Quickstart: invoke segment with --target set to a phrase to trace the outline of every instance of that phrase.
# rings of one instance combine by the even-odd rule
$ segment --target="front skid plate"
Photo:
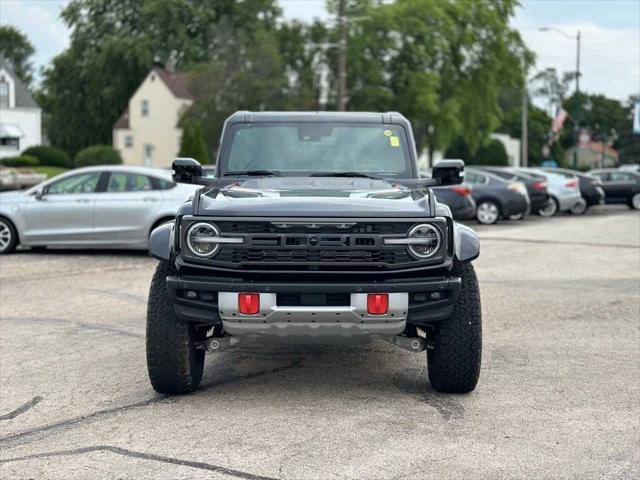
[[[408,310],[408,293],[389,293],[389,311],[384,315],[368,315],[367,310],[367,294],[351,293],[349,306],[294,307],[277,305],[277,295],[272,293],[260,293],[260,311],[255,315],[241,315],[238,308],[238,292],[219,292],[218,302],[220,315],[225,331],[232,335],[257,334],[284,336],[323,336],[384,335],[395,335],[404,332]]]

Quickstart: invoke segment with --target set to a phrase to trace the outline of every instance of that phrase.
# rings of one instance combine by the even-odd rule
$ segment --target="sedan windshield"
[[[319,123],[296,124],[272,123],[238,124],[231,127],[228,140],[221,156],[221,172],[223,176],[259,174],[285,176],[353,176],[381,178],[413,178],[413,169],[406,135],[402,127],[395,125]]]

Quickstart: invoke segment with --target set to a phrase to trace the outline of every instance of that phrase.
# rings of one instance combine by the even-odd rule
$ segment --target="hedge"
[[[34,167],[39,165],[39,161],[36,157],[28,155],[21,155],[19,156],[7,157],[0,159],[0,164],[1,164],[7,167]]]
[[[75,158],[75,166],[80,167],[98,165],[113,165],[122,164],[122,159],[119,153],[109,145],[92,145],[78,152]]]
[[[45,146],[28,147],[22,154],[37,158],[41,166],[54,166],[67,168],[71,168],[74,166],[71,157],[64,151],[55,147]]]

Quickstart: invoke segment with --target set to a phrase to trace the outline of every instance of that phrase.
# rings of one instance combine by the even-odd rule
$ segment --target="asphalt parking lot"
[[[476,265],[480,280],[484,315],[484,361],[479,386],[471,395],[439,395],[428,386],[424,354],[411,354],[382,341],[350,346],[260,345],[249,341],[237,349],[207,357],[202,389],[188,396],[168,397],[156,394],[149,385],[145,366],[144,329],[147,289],[156,262],[142,253],[50,251],[43,253],[24,252],[0,258],[0,477],[5,478],[121,478],[310,479],[639,478],[640,468],[640,215],[624,207],[598,207],[583,217],[533,218],[481,228],[482,254]]]

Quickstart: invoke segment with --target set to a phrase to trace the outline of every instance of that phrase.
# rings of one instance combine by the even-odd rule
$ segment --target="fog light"
[[[238,296],[238,309],[240,313],[244,315],[254,315],[258,313],[260,308],[260,298],[259,294],[255,293],[240,293]]]
[[[368,314],[373,315],[385,315],[388,311],[388,294],[368,294],[367,300]]]
[[[197,292],[190,290],[185,292],[185,297],[188,299],[196,299],[197,297]]]

